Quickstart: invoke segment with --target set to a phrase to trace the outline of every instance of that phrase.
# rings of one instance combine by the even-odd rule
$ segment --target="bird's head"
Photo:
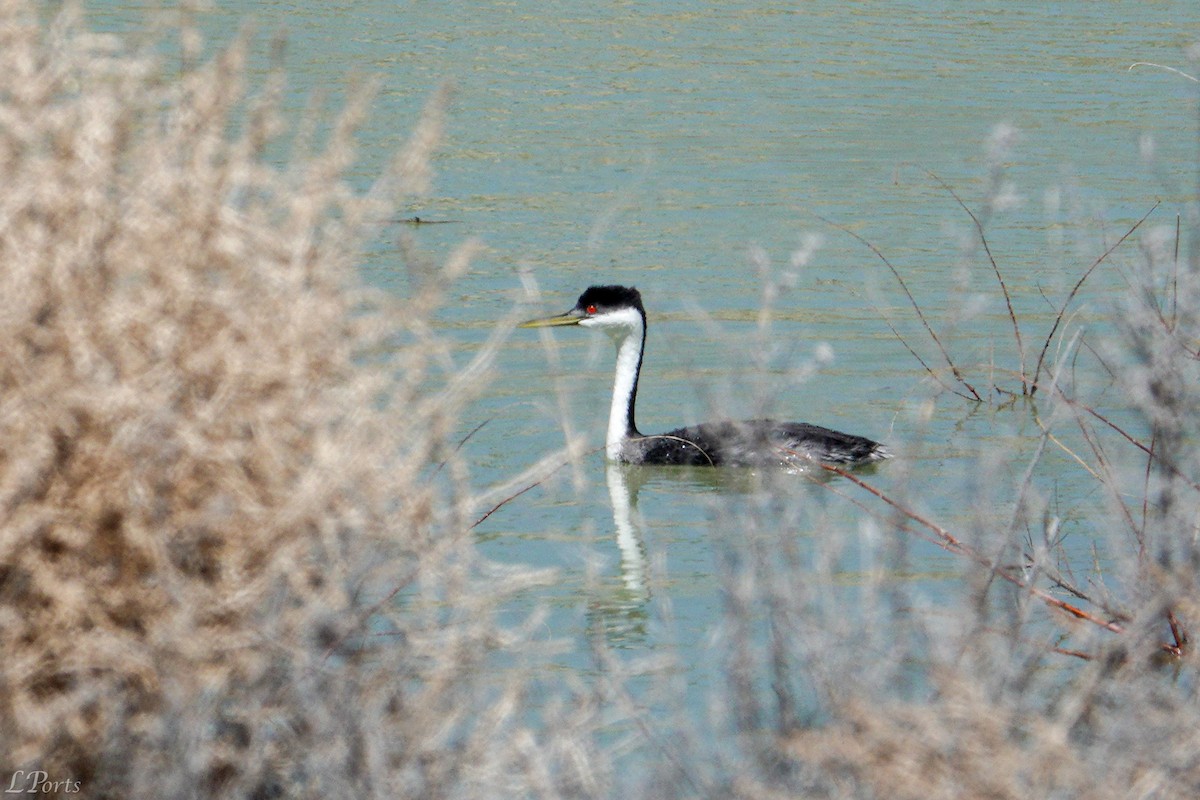
[[[563,314],[550,317],[535,319],[520,323],[518,327],[527,328],[569,326],[578,326],[602,330],[619,340],[645,329],[645,314],[639,291],[632,287],[610,285],[590,287],[581,294],[575,306]]]

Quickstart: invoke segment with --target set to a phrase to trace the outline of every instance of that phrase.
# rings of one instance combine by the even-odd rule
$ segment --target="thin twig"
[[[529,484],[512,494],[502,499],[468,527],[469,530],[475,528],[487,519],[494,513],[513,500],[543,483],[549,476],[545,477]],[[564,462],[564,466],[570,462]]]
[[[1173,610],[1167,610],[1167,618],[1174,640],[1176,654],[1181,655],[1186,651],[1188,644],[1188,636],[1185,630],[1179,622]]]
[[[1145,221],[1156,208],[1160,205],[1161,201],[1157,201],[1148,211],[1089,267],[1075,284],[1060,308],[1042,349],[1037,362],[1030,391],[1031,395],[1037,392],[1040,374],[1047,351],[1061,323],[1067,308],[1091,273]]]
[[[391,590],[359,616],[357,622],[342,633],[326,650],[323,656],[324,661],[341,647],[354,633],[362,630],[370,619],[416,579],[420,568],[413,568],[405,576],[395,583]],[[474,529],[503,506],[544,482],[555,472],[567,465],[571,461],[564,461],[541,478],[528,484],[519,490],[503,498],[472,524],[466,530]],[[465,437],[463,441],[480,428],[482,424]]]
[[[878,489],[864,481],[845,469],[835,466],[818,462],[821,468],[845,478],[878,498],[898,512],[933,532],[944,544],[947,549],[964,554],[974,555],[971,550],[947,530],[891,498]]]
[[[890,321],[884,316],[880,310],[872,304],[872,307],[904,347],[921,365],[935,382],[945,390],[968,400],[974,399],[946,384],[904,338]]]
[[[468,527],[468,530],[474,529],[501,508],[513,500],[548,480],[552,475],[570,464],[577,462],[579,458],[568,458],[545,472],[540,478],[529,483],[522,488],[504,497],[493,505],[489,510]],[[602,446],[593,448],[581,454],[585,456],[596,453],[603,449]],[[545,463],[544,459],[534,470],[542,470],[540,464]]]
[[[1025,371],[1025,354],[1022,337],[1019,328],[1018,320],[1013,307],[1011,297],[986,237],[984,226],[978,217],[965,203],[957,193],[952,186],[931,170],[925,169],[926,173],[939,183],[955,200],[971,219],[975,226],[981,243],[987,256],[1005,299],[1008,313],[1013,326],[1015,339],[1018,351],[1019,363],[1022,386],[1022,394],[1030,394],[1029,385]]]
[[[890,522],[897,528],[924,541],[954,553],[960,552],[937,536],[931,536],[920,529],[912,526],[903,519],[895,519]],[[822,488],[833,493],[842,499],[856,506],[867,514],[876,515],[864,502],[842,491],[830,482],[821,479],[817,476],[809,476],[809,480],[820,484]],[[868,491],[874,493],[873,489],[866,487]]]
[[[1076,422],[1085,440],[1091,448],[1095,456],[1099,469],[1103,472],[1103,476],[1099,478],[1101,485],[1108,489],[1113,501],[1118,505],[1130,529],[1139,545],[1139,553],[1144,553],[1145,546],[1144,537],[1144,530],[1138,527],[1117,486],[1116,480],[1112,473],[1112,469],[1097,440],[1095,440],[1090,428],[1085,423],[1083,417],[1073,411]]]
[[[1175,464],[1164,459],[1162,455],[1156,452],[1153,446],[1149,447],[1139,441],[1125,430],[1094,409],[1066,395],[1061,389],[1056,387],[1056,391],[1062,401],[1072,408],[1078,408],[1093,416],[1147,455],[1150,459],[1156,461],[1160,467],[1185,483],[1195,491],[1200,492],[1200,483],[1195,482],[1189,477]]]
[[[881,251],[872,243],[857,233],[845,226],[817,215],[818,219],[848,234],[867,247],[887,266],[902,289],[926,330],[937,346],[956,379],[966,387],[975,401],[982,401],[981,397],[975,389],[964,377],[953,361],[939,338],[927,320],[904,280],[898,271]]]
[[[1157,429],[1151,431],[1150,448],[1150,452],[1146,460],[1143,488],[1142,509],[1142,529],[1145,530],[1148,520],[1149,506],[1150,484],[1154,461],[1154,456],[1153,452],[1157,441]],[[1139,562],[1144,561],[1145,555],[1144,539],[1139,550]]]
[[[492,418],[488,418],[480,423],[463,437],[456,445],[450,455],[439,463],[434,473],[435,475],[441,471],[452,456],[458,453],[465,444],[479,431],[490,422]]]
[[[1171,330],[1173,330],[1178,321],[1178,276],[1181,215],[1177,213],[1176,220],[1173,262],[1172,287],[1171,317],[1172,323]]]
[[[1059,647],[1056,646],[1051,648],[1052,652],[1089,661],[1095,660],[1095,656],[1086,652]]]
[[[1154,67],[1174,73],[1194,82],[1200,82],[1200,78],[1193,76],[1178,69],[1172,67],[1151,62],[1135,62],[1129,66],[1128,71],[1132,71],[1135,67],[1144,66]]]

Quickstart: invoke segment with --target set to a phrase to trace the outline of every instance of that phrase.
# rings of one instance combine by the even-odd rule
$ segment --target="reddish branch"
[[[1167,620],[1174,640],[1173,644],[1163,644],[1161,648],[1165,651],[1178,656],[1182,656],[1186,651],[1188,643],[1188,637],[1172,610],[1167,610]]]
[[[880,499],[899,513],[933,533],[937,543],[945,549],[965,556],[992,571],[994,575],[1028,593],[1050,607],[1058,609],[1077,619],[1090,623],[1113,633],[1122,634],[1126,629],[1115,621],[1108,620],[1053,595],[1024,581],[1013,569],[996,565],[946,530],[844,469],[830,465],[821,464],[822,469],[845,478]],[[1159,644],[1159,651],[1181,658],[1188,650],[1188,637],[1186,631],[1172,610],[1167,610],[1166,614],[1173,641]],[[1085,659],[1093,658],[1089,654],[1054,646],[1053,651],[1063,654]],[[907,525],[900,525],[903,530],[910,530]]]
[[[830,465],[821,464],[822,469],[841,476],[874,495],[899,513],[929,530],[940,540],[944,549],[958,553],[993,571],[996,576],[1020,588],[1047,605],[1065,612],[1075,618],[1092,624],[1114,633],[1122,633],[1126,630],[1115,622],[1104,619],[1088,611],[1056,597],[1041,589],[1026,582],[1010,568],[996,565],[945,529],[885,494],[853,474],[844,469]]]

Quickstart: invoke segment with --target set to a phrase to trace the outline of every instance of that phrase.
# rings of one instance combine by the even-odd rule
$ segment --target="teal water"
[[[1048,332],[1056,304],[1097,257],[1157,202],[1161,204],[1139,235],[1091,278],[1075,303],[1094,336],[1105,335],[1105,312],[1129,290],[1121,269],[1139,259],[1143,234],[1169,232],[1196,196],[1197,84],[1139,61],[1198,71],[1184,51],[1200,37],[1200,7],[1190,0],[1143,3],[883,2],[601,4],[499,2],[221,3],[203,22],[214,42],[228,41],[249,14],[260,32],[285,31],[291,108],[299,112],[315,92],[341,98],[355,76],[378,76],[381,84],[355,176],[365,186],[401,142],[435,86],[450,81],[455,95],[433,194],[404,212],[458,224],[385,230],[362,265],[365,280],[401,293],[407,285],[405,264],[392,242],[404,233],[435,258],[472,236],[488,248],[456,286],[441,319],[463,365],[522,296],[519,270],[535,279],[543,294],[527,316],[566,310],[589,283],[637,284],[652,318],[638,416],[645,431],[664,430],[722,413],[737,417],[771,412],[872,436],[892,444],[901,458],[870,478],[884,489],[911,493],[946,526],[968,523],[1020,479],[1038,430],[1025,403],[971,405],[938,391],[880,317],[885,316],[933,364],[938,359],[885,265],[838,224],[871,241],[897,267],[974,382],[1016,386],[1012,328],[970,220],[930,170],[981,214],[989,195],[1002,199],[988,221],[988,240],[1022,317],[1031,360]],[[702,477],[640,473],[631,530],[618,518],[603,459],[594,453],[503,508],[478,529],[482,548],[500,562],[557,567],[561,580],[526,599],[551,608],[546,634],[572,644],[561,664],[585,674],[591,667],[587,638],[597,630],[623,652],[675,654],[698,698],[712,677],[710,650],[724,601],[714,554],[736,546],[737,530],[720,510],[754,504],[752,491]],[[462,421],[463,433],[489,421],[465,446],[479,486],[505,481],[563,444],[560,408],[574,431],[602,444],[612,365],[611,344],[578,330],[556,333],[556,360],[533,331],[517,331],[498,355],[493,381]],[[1086,550],[1088,526],[1106,502],[1096,482],[1054,448],[1039,473]],[[858,510],[798,482],[794,493],[819,507],[823,526],[797,534],[813,538],[856,530]],[[935,547],[916,547],[913,582],[934,598],[956,565]],[[134,3],[93,5],[95,24],[114,30],[136,30],[143,10]],[[765,339],[755,324],[765,280],[786,284]],[[977,454],[1013,448],[982,473]],[[827,345],[834,358],[814,361]]]

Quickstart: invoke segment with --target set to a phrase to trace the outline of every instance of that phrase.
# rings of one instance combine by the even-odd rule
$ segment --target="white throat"
[[[624,443],[634,431],[633,405],[638,379],[645,331],[641,315],[633,308],[607,316],[603,325],[594,326],[603,329],[613,337],[617,345],[615,375],[609,421],[606,437],[606,455],[609,460],[619,461]]]
[[[618,345],[612,402],[606,440],[606,453],[608,460],[619,461],[623,444],[631,432],[629,422],[632,416],[630,406],[636,386],[641,352],[642,338],[640,330],[620,341]]]

